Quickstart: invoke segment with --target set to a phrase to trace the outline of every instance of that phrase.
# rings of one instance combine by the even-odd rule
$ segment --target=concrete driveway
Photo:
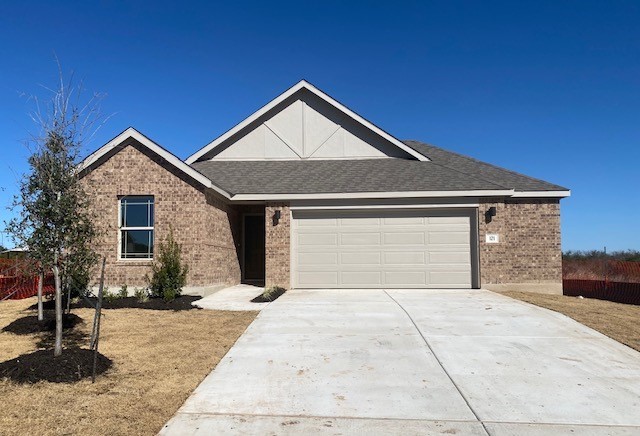
[[[555,434],[623,435],[640,434],[640,354],[562,315],[486,291],[388,290],[291,291],[264,309],[212,373],[202,383],[160,433],[169,435],[240,434],[415,434],[530,435]]]

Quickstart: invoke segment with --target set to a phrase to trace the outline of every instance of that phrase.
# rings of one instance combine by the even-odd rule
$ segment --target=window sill
[[[153,261],[152,259],[119,259],[116,261],[116,265],[122,265],[141,266],[148,266],[152,265]]]

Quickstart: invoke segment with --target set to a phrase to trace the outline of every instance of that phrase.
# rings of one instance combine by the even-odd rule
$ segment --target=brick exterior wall
[[[551,293],[562,293],[562,267],[559,200],[553,199],[498,200],[494,199],[481,199],[478,211],[478,231],[481,287],[497,290],[509,289]],[[290,211],[287,203],[271,203],[266,206],[266,278],[267,286],[274,285],[289,286],[290,274]],[[499,234],[500,242],[496,244],[486,244],[486,233]],[[497,213],[489,224],[485,219],[485,212],[492,206],[496,207]],[[274,212],[281,209],[281,219],[279,225],[274,227],[272,219]]]
[[[266,271],[265,284],[267,287],[272,286],[281,286],[287,289],[290,287],[290,232],[291,224],[290,219],[291,215],[288,203],[267,203],[265,207],[265,229],[266,233],[265,238],[265,244],[266,260],[265,267]],[[281,214],[279,221],[275,223],[273,217],[276,210],[280,210]]]
[[[562,293],[562,265],[559,199],[509,199],[502,201],[482,198],[478,212],[481,285],[486,288],[498,290],[507,289],[558,293]],[[499,244],[486,243],[486,233],[499,234]],[[486,222],[485,213],[492,205],[497,211],[490,223]]]
[[[239,283],[241,279],[240,268],[242,213],[265,210],[265,285],[290,287],[290,242],[291,216],[289,204],[285,202],[268,202],[264,207],[260,205],[232,207],[213,192],[206,190],[153,155],[132,139],[126,145],[106,156],[83,177],[88,194],[92,197],[92,213],[101,235],[96,244],[96,252],[107,257],[106,284],[112,287],[146,285],[144,277],[149,270],[149,261],[118,260],[118,198],[125,195],[153,195],[155,200],[155,246],[165,238],[171,225],[174,230],[174,236],[183,247],[183,259],[189,267],[188,286],[201,286]],[[481,199],[478,211],[478,232],[481,286],[490,289],[518,289],[544,292],[561,293],[562,266],[560,232],[560,208],[558,199],[497,200],[488,198]],[[487,233],[499,234],[500,243],[488,245],[484,240]],[[485,221],[485,212],[492,206],[496,207],[497,213],[490,223]],[[282,215],[276,224],[272,218],[277,209]],[[98,278],[97,267],[94,282]]]
[[[131,139],[126,145],[106,156],[83,177],[87,193],[92,197],[92,213],[101,235],[96,244],[97,253],[107,258],[105,283],[110,286],[142,286],[146,284],[144,277],[149,270],[150,261],[118,260],[118,217],[119,197],[127,195],[153,195],[155,203],[154,235],[156,251],[159,243],[163,241],[172,225],[175,240],[182,245],[182,259],[189,267],[187,282],[188,286],[203,286],[217,284],[236,284],[240,282],[240,268],[238,256],[240,243],[239,219],[236,211],[210,191],[206,191],[195,182],[168,165]],[[93,280],[99,279],[96,271]]]

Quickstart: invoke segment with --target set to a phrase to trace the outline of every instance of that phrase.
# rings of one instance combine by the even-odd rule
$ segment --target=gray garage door
[[[470,288],[472,284],[472,212],[468,210],[428,211],[340,212],[332,211],[294,211],[292,230],[294,288]]]

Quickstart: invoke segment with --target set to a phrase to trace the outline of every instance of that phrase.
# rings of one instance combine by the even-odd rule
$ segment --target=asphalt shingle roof
[[[520,191],[553,191],[567,189],[553,184],[529,177],[433,146],[415,141],[404,141],[408,145],[432,160],[428,162],[391,158],[387,159],[276,161],[231,161],[219,160],[196,162],[191,166],[210,179],[216,185],[232,194],[305,194],[320,193],[430,191],[498,190],[513,189]]]
[[[542,180],[528,176],[463,155],[443,149],[433,145],[411,140],[402,142],[424,155],[430,158],[434,163],[454,169],[476,177],[488,180],[510,189],[518,191],[554,191],[569,190],[567,188]]]

